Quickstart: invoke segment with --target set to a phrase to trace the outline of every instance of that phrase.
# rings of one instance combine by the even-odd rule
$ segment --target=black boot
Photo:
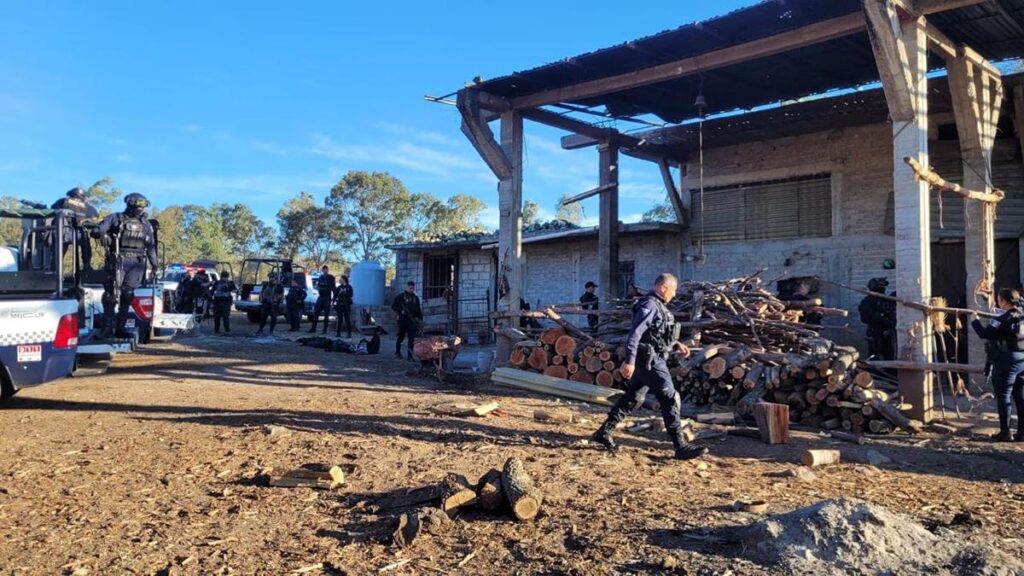
[[[995,442],[1009,442],[1011,439],[1011,434],[1008,428],[1001,429],[999,433],[993,436],[992,439]]]
[[[689,460],[701,457],[708,452],[707,448],[690,443],[685,438],[681,430],[678,430],[674,433],[670,432],[670,438],[675,449],[673,457],[678,460]]]
[[[614,427],[607,422],[591,436],[591,441],[595,442],[603,447],[608,451],[613,452],[617,450],[617,446],[614,441],[611,434],[611,429]]]
[[[1013,438],[1015,442],[1024,442],[1024,428],[1020,428],[1022,429],[1018,429],[1017,433],[1015,434]]]

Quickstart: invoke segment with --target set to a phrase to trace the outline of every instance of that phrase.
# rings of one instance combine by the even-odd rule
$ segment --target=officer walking
[[[414,339],[419,334],[423,316],[419,298],[415,293],[415,282],[409,280],[404,291],[395,298],[392,304],[392,309],[397,314],[398,330],[395,353],[398,358],[402,358],[401,347],[403,340],[408,336],[407,347],[407,357],[412,360],[413,356]]]
[[[309,332],[315,334],[321,312],[324,318],[323,323],[323,333],[326,334],[328,329],[329,319],[334,293],[337,287],[335,277],[329,273],[329,267],[325,264],[321,270],[321,274],[317,279],[315,286],[318,292],[318,297],[315,303],[312,322],[312,326]]]
[[[658,276],[650,292],[633,306],[632,326],[626,341],[626,358],[621,367],[622,375],[629,380],[628,386],[609,413],[605,422],[593,435],[591,439],[609,450],[616,450],[611,434],[617,424],[624,420],[626,415],[642,403],[648,391],[652,391],[660,404],[667,433],[675,449],[674,458],[682,460],[697,458],[707,453],[707,449],[687,442],[682,434],[680,418],[680,400],[673,385],[666,361],[673,351],[689,355],[689,350],[678,341],[678,328],[667,304],[675,295],[678,283],[674,275],[665,273]]]
[[[155,231],[146,217],[145,210],[150,204],[143,194],[133,193],[125,197],[126,209],[122,212],[112,214],[103,219],[92,233],[93,237],[100,239],[108,249],[106,264],[107,278],[104,284],[103,301],[106,319],[102,338],[115,334],[120,338],[132,336],[124,329],[135,289],[141,285],[146,269],[147,260],[155,271],[157,263]],[[116,326],[110,320],[117,305]],[[121,291],[119,297],[115,296],[117,290]],[[121,278],[118,284],[118,274]]]
[[[585,292],[580,296],[579,301],[583,310],[597,311],[599,307],[599,298],[596,293],[597,284],[589,280],[585,285]],[[587,321],[589,329],[592,333],[596,328],[599,322],[599,317],[596,315],[591,315],[587,314]]]
[[[65,254],[69,247],[78,244],[81,248],[81,256],[82,268],[86,270],[91,269],[91,243],[80,229],[85,223],[98,217],[98,210],[89,203],[84,190],[78,186],[68,191],[65,196],[54,203],[52,209],[70,210],[73,214],[72,221],[67,223],[63,241],[63,249]]]
[[[871,295],[863,297],[858,307],[860,318],[867,328],[866,332],[870,356],[877,359],[888,360],[895,360],[896,315],[895,302]],[[885,277],[871,278],[868,283],[868,290],[875,293],[884,295],[889,282]]]
[[[1008,289],[1000,289],[997,294],[997,306],[1004,312],[985,326],[979,320],[976,312],[972,314],[972,327],[978,336],[988,341],[991,347],[992,374],[991,378],[997,403],[1000,431],[993,439],[999,442],[1005,442],[1011,439],[1009,422],[1011,398],[1017,412],[1017,433],[1012,438],[1019,442],[1024,441],[1024,369],[1024,311],[1022,311],[1019,291]]]
[[[352,337],[352,323],[351,312],[353,303],[354,291],[347,276],[342,275],[335,296],[335,301],[337,320],[337,327],[336,336],[340,338],[343,324],[346,327],[348,339]]]
[[[286,306],[288,317],[290,324],[290,331],[295,332],[300,330],[301,326],[301,321],[308,292],[304,282],[305,278],[302,274],[293,274],[291,284],[286,299]]]
[[[235,295],[238,290],[237,285],[232,281],[230,271],[224,269],[220,274],[219,279],[213,284],[212,289],[214,332],[219,334],[221,325],[223,322],[225,332],[230,334],[230,318],[231,308]]]
[[[262,335],[264,329],[267,325],[269,320],[269,333],[273,334],[277,322],[278,308],[284,297],[284,287],[277,272],[272,272],[269,276],[267,281],[263,283],[260,295],[261,311],[261,321],[258,329],[255,335]]]

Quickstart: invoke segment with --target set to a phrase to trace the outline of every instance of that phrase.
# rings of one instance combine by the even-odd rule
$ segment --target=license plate
[[[18,362],[41,362],[42,358],[42,345],[19,345],[17,349],[17,358]]]

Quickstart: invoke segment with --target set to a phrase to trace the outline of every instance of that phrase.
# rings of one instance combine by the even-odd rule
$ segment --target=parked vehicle
[[[0,219],[21,221],[22,226],[21,239],[6,239],[18,245],[0,247],[0,398],[8,399],[24,387],[40,385],[70,375],[74,369],[79,336],[79,300],[75,284],[77,255],[65,259],[61,253],[68,211],[27,208],[0,210]],[[67,260],[72,264],[65,269]]]
[[[308,277],[303,267],[296,265],[289,259],[267,258],[247,258],[243,262],[239,278],[239,295],[235,303],[235,309],[245,313],[250,323],[259,323],[261,312],[260,294],[262,290],[262,285],[269,277],[271,273],[278,273],[285,278],[285,296],[288,292],[288,288],[296,274],[301,274],[303,282],[310,286]],[[283,299],[277,313],[281,315],[285,314]]]

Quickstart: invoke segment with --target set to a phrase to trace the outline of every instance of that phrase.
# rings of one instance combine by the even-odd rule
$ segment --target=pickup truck
[[[290,259],[261,258],[250,258],[243,261],[239,282],[239,293],[238,298],[235,302],[235,309],[246,314],[248,320],[253,323],[258,323],[261,318],[261,309],[260,296],[263,284],[271,273],[280,273],[294,280],[295,275],[301,275],[300,281],[306,283],[308,290],[312,291],[310,278],[302,267],[294,264]],[[307,314],[311,314],[313,308],[309,305],[310,293],[308,292],[305,307],[308,311]],[[277,314],[285,314],[283,300]],[[285,283],[285,296],[288,293],[290,282]],[[315,294],[312,299],[315,303]]]

